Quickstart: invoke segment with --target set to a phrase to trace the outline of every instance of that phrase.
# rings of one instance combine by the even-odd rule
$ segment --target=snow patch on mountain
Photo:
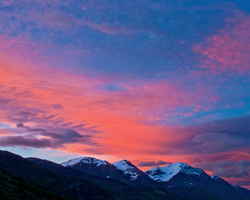
[[[101,160],[95,158],[89,157],[80,157],[78,158],[72,159],[66,162],[61,163],[62,166],[66,167],[75,165],[81,162],[87,164],[95,164],[97,167],[101,165],[107,165],[108,163],[107,161]]]
[[[221,179],[219,177],[215,176],[211,176],[211,178],[216,180]]]
[[[126,160],[123,160],[115,162],[113,164],[116,168],[117,169],[123,171],[124,175],[126,175],[130,176],[130,180],[136,180],[138,178],[139,174],[138,173],[137,174],[138,170],[133,164]]]
[[[198,168],[193,168],[190,166],[184,163],[180,162],[177,162],[170,165],[162,167],[156,167],[152,169],[145,171],[146,174],[152,179],[159,182],[167,182],[174,176],[180,172],[184,173],[188,175],[197,175],[199,176],[204,174],[203,170]]]
[[[241,186],[237,185],[233,186],[238,190],[243,190],[247,191],[247,189]]]

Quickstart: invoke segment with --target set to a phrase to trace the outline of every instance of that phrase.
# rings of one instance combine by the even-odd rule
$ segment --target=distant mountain
[[[94,168],[97,167],[97,168],[101,166],[100,163],[103,163],[103,165],[109,165],[110,163],[107,164],[106,161],[101,161],[97,159],[86,157],[81,158],[73,159],[69,161],[62,164],[69,167],[62,167],[64,166],[49,161],[36,158],[27,158],[27,160],[37,165],[53,171],[62,176],[69,178],[74,179],[75,177],[93,182],[99,185],[110,193],[118,200],[140,199],[144,200],[144,199],[148,200],[152,199],[157,200],[189,200],[182,196],[170,191],[165,188],[159,188],[156,191],[156,187],[139,187],[142,185],[137,185],[137,189],[125,183],[118,180],[113,179],[109,177],[103,177],[93,176],[82,171],[71,168],[80,164],[80,163],[84,163],[90,165]]]
[[[147,174],[146,174],[142,171],[139,169],[129,161],[125,160],[121,160],[121,161],[114,162],[113,164],[120,174],[122,176],[126,178],[127,182],[134,186],[158,186],[158,184],[150,179]]]
[[[194,168],[187,164],[181,162],[177,162],[166,166],[153,168],[144,172],[139,169],[128,160],[124,160],[118,161],[112,164],[106,161],[96,159],[87,157],[83,157],[81,158],[73,159],[63,163],[60,165],[81,171],[95,176],[100,177],[118,180],[133,187],[145,187],[149,186],[153,188],[163,188],[178,194],[188,199],[193,200],[205,199],[210,200],[221,200],[225,199],[230,200],[250,200],[249,195],[250,191],[234,187],[224,180],[218,177],[211,177],[199,168]]]
[[[237,186],[233,186],[239,191],[240,191],[241,195],[248,196],[250,200],[250,191],[245,188],[244,188],[240,186],[236,185]]]
[[[144,174],[145,173],[140,170],[129,161],[125,160],[121,160],[121,161],[114,162],[113,164],[117,170],[121,171],[123,175],[127,176],[129,179],[129,180],[133,181],[138,179],[140,175]]]
[[[202,195],[206,193],[211,196],[211,198],[225,199],[229,200],[245,200],[250,199],[250,191],[248,190],[242,192],[234,187],[224,180],[218,177],[213,176],[211,177],[207,174],[200,168],[194,168],[184,163],[178,162],[167,166],[161,167],[156,167],[151,169],[144,172],[152,179],[160,183],[164,186],[172,190],[173,191],[178,192],[181,188],[185,188],[185,195],[190,197],[194,192],[194,188],[198,188],[202,190],[198,191],[197,189],[195,197],[193,195],[193,199],[200,194]]]
[[[112,164],[106,161],[97,159],[96,158],[86,157],[79,157],[81,158],[76,158],[60,164],[62,165],[62,166],[77,170],[95,176],[105,178],[109,178],[121,181],[127,183],[127,181],[117,170]]]
[[[129,195],[132,197],[135,196],[144,196],[138,190],[124,183],[114,179],[110,178],[103,177],[93,176],[84,172],[80,170],[76,170],[72,168],[71,167],[78,164],[85,158],[81,158],[73,159],[64,163],[68,163],[67,165],[65,164],[64,165],[69,167],[63,167],[62,165],[54,163],[50,161],[45,160],[36,158],[25,158],[29,161],[37,165],[53,171],[62,176],[68,178],[75,178],[75,177],[93,182],[94,182],[104,188],[115,196],[115,199],[127,200]],[[83,160],[83,164],[85,161],[87,160]],[[96,168],[97,167],[96,163],[95,161]]]
[[[217,187],[214,187],[214,191],[216,191],[216,192],[220,191],[219,195],[221,199],[225,198],[225,197],[230,199],[245,200],[250,199],[250,191],[242,187],[238,186],[233,186],[223,179],[216,176],[211,176],[214,182],[212,183]]]
[[[61,164],[61,165],[65,167],[69,167],[80,163],[84,163],[90,165],[92,164],[98,167],[101,165],[108,165],[109,163],[107,161],[101,160],[95,158],[89,157],[82,157],[78,158],[72,159],[68,161]]]
[[[167,182],[171,180],[175,175],[180,174],[185,174],[191,177],[195,176],[202,177],[210,178],[210,176],[205,173],[202,169],[197,168],[193,168],[185,163],[177,162],[170,165],[162,167],[156,167],[152,169],[145,171],[145,172],[149,177],[158,182]],[[192,182],[185,182],[188,184],[192,185]]]
[[[166,166],[153,168],[144,172],[139,169],[128,160],[122,160],[112,164],[106,161],[88,157],[83,157],[70,160],[61,164],[57,164],[50,161],[34,158],[24,158],[6,151],[0,151],[0,199],[11,199],[17,200],[22,199],[29,200],[33,199],[64,200],[68,199],[81,200],[108,199],[113,200],[183,200],[250,200],[250,191],[240,186],[233,186],[221,178],[214,176],[210,177],[201,168],[194,168],[184,163],[176,163]]]
[[[34,193],[34,195],[41,195],[40,198],[34,198],[29,196],[24,198],[17,198],[16,195],[12,189],[15,185],[11,186],[6,184],[6,185],[0,183],[0,190],[5,191],[13,191],[6,199],[23,199],[27,200],[32,199],[46,199],[50,200],[61,199],[71,199],[80,200],[93,198],[100,199],[107,199],[105,200],[116,199],[109,192],[98,184],[91,180],[87,179],[82,179],[77,177],[71,178],[64,177],[57,173],[53,171],[35,164],[15,154],[5,151],[0,151],[0,167],[5,170],[9,173],[11,177],[18,177],[10,184],[16,184],[18,190],[23,190],[22,194],[30,194],[30,191]],[[33,187],[37,188],[38,192],[33,192],[32,186]],[[50,193],[55,195],[44,195]],[[0,177],[1,182],[3,177]],[[49,192],[43,192],[42,190],[47,191]],[[27,184],[23,184],[24,181]]]
[[[106,161],[97,159],[96,158],[86,157],[82,157],[78,158],[72,159],[66,162],[61,163],[62,166],[80,171],[98,177],[107,178],[117,180],[129,185],[134,186],[146,186],[150,185],[153,186],[157,184],[153,181],[142,171],[130,162],[126,160],[119,161],[112,164]]]
[[[165,189],[145,188],[138,189],[130,186],[119,181],[108,178],[104,178],[94,177],[85,173],[65,167],[49,161],[36,158],[28,158],[26,159],[6,151],[0,151],[0,200],[42,200],[46,199],[49,200],[135,200],[133,199],[140,200],[184,200],[185,198],[179,196],[179,195]]]

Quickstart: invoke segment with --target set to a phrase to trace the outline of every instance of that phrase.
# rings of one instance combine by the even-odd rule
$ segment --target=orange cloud
[[[175,109],[186,107],[190,107],[195,111],[209,108],[210,103],[219,100],[216,96],[211,94],[210,89],[202,86],[190,87],[153,80],[149,81],[142,80],[130,80],[129,83],[121,79],[116,84],[120,89],[112,91],[105,89],[105,86],[111,84],[116,79],[113,77],[90,77],[83,74],[76,74],[66,71],[42,66],[41,64],[35,65],[40,60],[33,55],[37,52],[34,52],[28,47],[36,44],[20,40],[16,48],[16,38],[8,38],[1,36],[0,40],[4,41],[5,46],[1,48],[0,81],[0,90],[3,95],[3,98],[0,113],[1,122],[14,124],[22,123],[31,128],[47,128],[46,131],[56,131],[62,128],[71,128],[83,135],[92,135],[91,142],[82,140],[72,143],[64,144],[64,150],[79,153],[83,152],[97,154],[111,152],[115,155],[126,156],[142,155],[146,152],[151,155],[155,155],[161,141],[166,141],[164,145],[182,137],[174,132],[171,127],[164,125],[157,124],[156,122],[168,119],[173,116],[183,114]],[[35,59],[32,63],[27,63],[25,57],[30,57]],[[29,130],[23,130],[23,134],[30,134]],[[21,132],[13,129],[14,133]],[[39,48],[48,48],[42,46]],[[171,151],[171,148],[166,149]]]
[[[188,107],[192,110],[188,114],[204,109],[208,110],[211,102],[218,101],[218,97],[213,94],[213,89],[202,85],[189,87],[178,83],[173,84],[155,80],[147,81],[138,79],[126,81],[112,77],[90,77],[83,74],[76,74],[66,71],[29,63],[25,65],[25,59],[20,59],[18,51],[10,59],[9,54],[13,50],[6,43],[5,50],[1,52],[0,61],[0,91],[2,95],[0,99],[0,123],[8,124],[10,128],[0,128],[0,135],[10,145],[54,148],[69,152],[94,156],[99,155],[111,155],[116,157],[129,159],[134,163],[163,160],[169,162],[183,161],[189,164],[201,162],[205,159],[212,162],[217,160],[226,159],[236,160],[240,159],[247,160],[247,156],[241,152],[229,152],[203,156],[196,152],[189,151],[194,145],[189,143],[197,133],[190,129],[173,127],[158,123],[176,115],[186,115],[177,109]],[[74,137],[62,135],[65,130],[76,130]],[[115,83],[117,84],[117,90],[108,90],[105,86]],[[28,49],[25,53],[32,56],[32,52]],[[25,43],[21,49],[25,50]]]

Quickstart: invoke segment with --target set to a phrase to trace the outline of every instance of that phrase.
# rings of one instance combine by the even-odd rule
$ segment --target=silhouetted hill
[[[32,199],[64,200],[68,199],[77,200],[92,200],[96,199],[123,200],[214,200],[250,200],[250,191],[239,186],[233,186],[224,180],[218,177],[211,177],[205,173],[202,169],[192,167],[184,163],[174,163],[170,165],[162,167],[157,167],[143,172],[130,162],[126,160],[119,161],[112,164],[93,158],[82,158],[74,159],[63,164],[64,166],[49,161],[36,158],[24,158],[6,151],[0,151],[0,199],[23,199],[27,200]]]

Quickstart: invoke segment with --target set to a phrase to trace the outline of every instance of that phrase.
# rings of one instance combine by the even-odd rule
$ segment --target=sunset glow
[[[250,189],[250,76],[250,3],[243,1],[208,0],[203,2],[197,0],[163,1],[111,1],[75,1],[53,0],[25,1],[0,0],[0,95],[0,149],[10,150],[23,156],[35,156],[59,162],[79,156],[91,156],[112,162],[127,158],[143,170],[179,161],[202,168],[212,175],[218,175],[233,184],[237,184]]]

